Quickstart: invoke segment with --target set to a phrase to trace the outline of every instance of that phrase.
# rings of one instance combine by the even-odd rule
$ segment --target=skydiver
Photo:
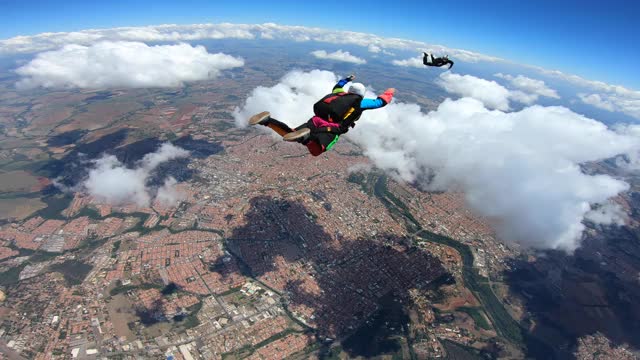
[[[433,57],[433,55],[425,52],[424,51],[423,64],[427,66],[432,66],[441,67],[447,64],[449,64],[448,70],[449,69],[451,69],[454,64],[454,62],[448,58],[448,54],[443,57]]]
[[[317,156],[331,149],[338,140],[340,135],[348,132],[349,128],[353,127],[364,111],[383,107],[390,103],[395,92],[394,88],[389,88],[375,99],[365,98],[365,86],[360,83],[354,83],[345,91],[344,86],[355,78],[355,74],[339,81],[333,88],[332,92],[324,97],[314,104],[314,116],[305,123],[293,129],[276,119],[271,117],[269,112],[265,111],[252,116],[248,121],[252,125],[259,124],[270,128],[283,137],[284,141],[295,141],[307,146],[308,150],[313,156]]]

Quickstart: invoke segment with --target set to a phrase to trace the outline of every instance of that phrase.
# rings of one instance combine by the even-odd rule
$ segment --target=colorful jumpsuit
[[[300,142],[306,145],[312,155],[317,156],[331,149],[338,140],[340,135],[348,131],[348,126],[344,126],[345,124],[330,121],[319,116],[315,115],[305,123],[293,129],[278,120],[271,117],[264,124],[282,136],[294,131],[304,128],[308,128],[312,131],[309,138]],[[374,99],[370,99],[364,98],[360,101],[359,110],[369,110],[383,107],[390,102],[393,94],[385,93]],[[345,93],[344,86],[352,79],[346,78],[341,80],[333,87],[332,94]],[[355,126],[352,122],[357,120],[357,117],[351,121],[351,127]]]

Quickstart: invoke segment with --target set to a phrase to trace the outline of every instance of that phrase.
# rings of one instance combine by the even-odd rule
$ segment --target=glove
[[[355,75],[354,74],[352,74],[350,75],[346,78],[348,81],[353,81],[355,79]]]
[[[378,96],[381,99],[387,104],[389,104],[391,101],[395,92],[395,89],[393,88],[388,88],[384,93]]]

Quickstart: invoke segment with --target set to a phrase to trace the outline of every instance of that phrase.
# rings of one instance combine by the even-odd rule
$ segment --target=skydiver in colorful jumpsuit
[[[313,156],[317,156],[331,149],[338,140],[340,135],[348,132],[349,128],[353,127],[364,111],[383,107],[390,103],[395,92],[394,88],[389,88],[375,99],[364,98],[365,88],[362,83],[353,83],[346,92],[344,86],[356,77],[352,75],[339,81],[333,88],[332,92],[321,99],[314,105],[314,116],[305,123],[293,129],[276,119],[271,117],[269,112],[261,112],[251,117],[249,121],[251,125],[259,124],[270,128],[282,136],[285,141],[295,141],[307,146],[308,150]]]

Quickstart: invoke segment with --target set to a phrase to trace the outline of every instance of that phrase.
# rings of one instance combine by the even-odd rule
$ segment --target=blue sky
[[[640,72],[636,67],[640,55],[639,36],[640,2],[631,0],[610,0],[606,2],[589,0],[552,1],[484,0],[358,2],[346,2],[338,7],[337,2],[267,1],[166,1],[162,0],[144,1],[62,1],[0,0],[0,39],[49,31],[67,31],[97,28],[175,23],[182,24],[213,22],[254,23],[275,22],[279,24],[313,26],[341,30],[363,31],[387,37],[400,37],[475,51],[523,63],[540,66],[582,76],[586,78],[640,89]]]

